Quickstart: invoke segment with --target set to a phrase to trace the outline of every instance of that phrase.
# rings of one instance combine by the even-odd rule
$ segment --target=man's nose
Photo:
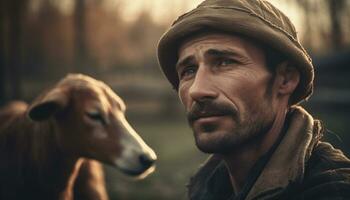
[[[214,89],[211,74],[209,70],[204,68],[205,67],[199,67],[197,71],[193,82],[189,90],[189,94],[192,99],[196,101],[200,101],[204,99],[213,99],[217,97],[218,93]]]

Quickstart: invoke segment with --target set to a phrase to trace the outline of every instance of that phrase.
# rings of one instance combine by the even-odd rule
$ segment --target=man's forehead
[[[229,41],[236,36],[230,36],[225,34],[215,33],[208,33],[206,34],[199,34],[190,37],[184,40],[181,44],[179,49],[179,53],[189,48],[190,47],[197,47],[210,44],[214,45],[225,41]]]
[[[188,38],[182,42],[178,51],[178,58],[193,54],[196,51],[202,51],[203,55],[207,50],[212,49],[231,50],[237,53],[246,54],[250,50],[256,51],[256,49],[259,49],[257,45],[250,42],[244,37],[237,35],[228,34],[222,33],[206,33],[204,34],[198,34]]]

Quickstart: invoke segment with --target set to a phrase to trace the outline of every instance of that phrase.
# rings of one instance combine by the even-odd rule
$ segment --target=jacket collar
[[[257,198],[260,199],[271,197],[279,193],[292,182],[295,183],[299,183],[303,180],[305,168],[305,164],[309,158],[313,147],[320,137],[320,125],[318,121],[313,119],[311,115],[307,113],[304,109],[298,106],[296,106],[291,109],[291,115],[289,127],[280,143],[277,147],[274,152],[272,152],[268,161],[255,182],[252,186],[245,199],[249,200]],[[218,156],[212,155],[199,170],[195,176],[191,178],[189,186],[189,195],[190,199],[212,200],[217,199],[228,199],[233,192],[229,177],[228,172],[222,160]]]

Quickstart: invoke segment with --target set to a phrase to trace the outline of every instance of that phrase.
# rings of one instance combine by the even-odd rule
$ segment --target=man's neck
[[[286,116],[287,109],[281,109],[277,114],[272,126],[270,130],[264,136],[261,140],[242,147],[231,153],[226,155],[221,155],[229,171],[231,181],[235,194],[239,193],[242,189],[246,181],[250,171],[254,165],[259,159],[263,155],[268,152],[273,145],[279,137],[282,131]]]

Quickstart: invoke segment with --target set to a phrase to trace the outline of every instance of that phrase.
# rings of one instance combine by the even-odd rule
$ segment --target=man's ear
[[[52,90],[51,90],[36,102],[30,106],[28,113],[29,118],[34,121],[41,121],[49,119],[49,118],[55,114],[60,110],[67,106],[68,102],[68,94],[64,91],[62,89],[56,88]]]
[[[290,64],[290,62],[286,61],[278,65],[276,69],[276,79],[278,86],[277,90],[279,95],[291,95],[294,91],[299,83],[300,79],[300,73],[297,69],[297,68]]]

